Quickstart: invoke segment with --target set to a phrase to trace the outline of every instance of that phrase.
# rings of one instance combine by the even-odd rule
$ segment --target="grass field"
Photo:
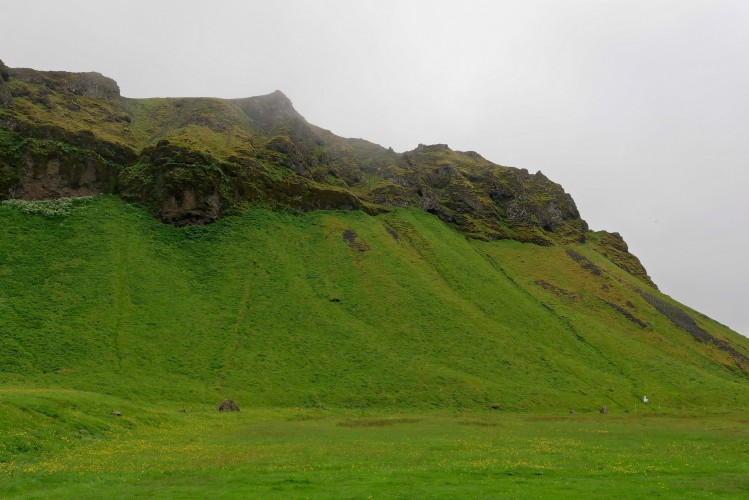
[[[233,414],[220,414],[213,409],[190,409],[185,412],[161,408],[148,411],[109,399],[107,403],[123,410],[123,417],[113,417],[101,404],[101,414],[91,420],[57,428],[56,443],[48,450],[28,453],[18,460],[0,463],[0,496],[24,498],[53,497],[99,498],[103,494],[115,498],[143,497],[370,498],[485,498],[503,496],[517,498],[642,497],[740,497],[749,493],[749,430],[745,412],[690,412],[666,415],[647,411],[636,414],[525,414],[484,411],[386,412],[295,409],[254,409]],[[14,394],[15,398],[49,404],[74,401],[86,405],[100,399],[91,395],[49,392]],[[76,410],[68,407],[56,415],[60,421],[75,420]]]
[[[360,212],[284,213],[257,209],[204,227],[174,228],[155,221],[147,212],[109,195],[45,207],[39,203],[0,209],[0,497],[200,496],[239,497],[559,497],[744,496],[749,494],[748,420],[749,384],[740,355],[749,351],[746,338],[655,291],[598,253],[595,233],[585,245],[543,247],[511,241],[472,241],[421,210],[400,210],[373,217]],[[714,340],[700,343],[646,300],[646,295],[672,305]],[[239,414],[218,414],[215,407],[229,396],[243,409]]]

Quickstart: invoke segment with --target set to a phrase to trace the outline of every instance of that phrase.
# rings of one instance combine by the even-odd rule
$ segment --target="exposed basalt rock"
[[[12,106],[13,102],[13,98],[11,92],[4,83],[0,80],[0,107],[8,107]]]
[[[573,292],[556,286],[543,280],[535,280],[534,283],[544,289],[558,296],[566,298],[572,300],[577,300],[577,295]]]
[[[349,191],[333,186],[323,185],[299,176],[289,176],[280,179],[269,175],[255,164],[237,165],[222,163],[210,163],[210,159],[189,151],[181,151],[174,144],[160,143],[153,151],[141,158],[141,162],[121,170],[119,178],[120,192],[125,197],[151,207],[163,221],[176,225],[205,224],[216,220],[220,215],[243,203],[261,203],[266,206],[291,208],[299,211],[322,210],[363,210],[371,214],[378,214],[382,210],[364,203]],[[164,153],[163,149],[168,149],[171,153]]]
[[[33,158],[29,156],[25,157],[25,165],[21,172],[20,185],[23,187],[16,192],[16,197],[28,200],[35,200],[52,198],[95,195],[111,191],[114,180],[114,174],[97,155],[87,154],[78,161],[72,160],[66,155],[53,155],[46,158]]]
[[[191,224],[207,224],[217,219],[221,211],[221,198],[220,191],[222,172],[219,167],[211,163],[211,159],[200,152],[187,149],[163,139],[153,147],[145,149],[138,163],[122,170],[119,175],[120,193],[127,198],[150,206],[164,222],[179,226]]]
[[[348,229],[343,232],[342,236],[344,241],[353,249],[359,252],[365,252],[370,250],[370,248],[366,241],[359,236],[355,231]]]
[[[188,188],[184,188],[181,192],[173,193],[164,199],[159,214],[160,218],[165,222],[178,226],[207,224],[214,221],[219,217],[220,209],[220,199],[217,187],[214,186],[213,192],[200,192],[194,189]]]
[[[583,242],[587,225],[580,217],[573,200],[559,185],[552,182],[540,173],[532,175],[525,170],[499,166],[485,160],[475,153],[463,153],[453,151],[443,144],[429,146],[421,145],[414,150],[403,154],[399,184],[415,192],[419,197],[419,207],[437,215],[444,221],[456,224],[469,234],[481,233],[487,239],[511,238],[543,245],[553,244],[552,232],[556,239],[568,242]]]
[[[43,86],[55,93],[69,93],[76,95],[110,100],[120,97],[120,90],[118,84],[112,79],[95,72],[75,73],[60,71],[38,71],[26,68],[13,68],[8,71],[10,77],[15,78],[27,83]]]
[[[377,187],[370,191],[369,195],[372,202],[389,207],[403,207],[416,206],[420,204],[419,196],[411,190],[403,186],[394,183],[390,183],[385,185]]]
[[[72,146],[58,141],[27,139],[15,134],[4,134],[4,150],[0,152],[0,199],[15,198],[34,200],[91,195],[114,192],[116,185],[116,172],[112,165],[98,154],[90,149]]]
[[[11,91],[7,87],[6,83],[9,79],[9,72],[7,67],[0,59],[0,107],[6,107],[12,105],[13,101]]]
[[[749,358],[735,349],[727,342],[721,339],[715,337],[697,325],[693,318],[680,308],[672,304],[639,289],[634,290],[660,313],[670,320],[674,325],[680,328],[692,336],[694,340],[703,343],[708,343],[729,354],[745,371],[749,371]]]
[[[573,250],[568,248],[566,251],[567,255],[580,265],[584,269],[591,273],[592,275],[599,276],[601,275],[601,270],[591,261],[586,257],[578,253]]]
[[[103,99],[114,99],[120,96],[120,90],[118,84],[112,79],[95,72],[82,73],[79,78],[71,78],[66,83],[66,88],[74,94]]]
[[[266,145],[266,148],[284,155],[283,164],[288,168],[298,174],[302,175],[309,172],[311,168],[303,155],[289,137],[281,135],[273,137]]]
[[[548,231],[553,231],[562,226],[565,220],[574,220],[579,219],[579,213],[570,195],[564,192],[561,186],[548,180],[540,171],[532,176],[526,170],[522,169],[517,171],[499,171],[494,173],[493,191],[489,194],[494,199],[500,200],[504,199],[508,200],[506,207],[509,221],[514,224],[539,226]]]
[[[511,238],[543,245],[554,244],[548,233],[555,233],[555,239],[575,242],[582,241],[586,227],[572,201],[560,187],[539,174],[532,176],[526,171],[495,165],[475,153],[463,153],[451,150],[444,143],[428,146],[421,144],[416,149],[403,154],[400,162],[385,169],[387,184],[378,186],[369,193],[371,201],[389,206],[417,206],[423,210],[437,215],[441,220],[455,225],[471,236],[487,240]]]
[[[9,74],[9,70],[2,60],[0,60],[0,79],[4,82],[8,81],[10,77]]]
[[[400,236],[397,231],[390,226],[386,224],[384,225],[385,229],[395,240],[399,240]]]
[[[646,322],[638,318],[633,314],[625,308],[617,304],[602,299],[604,303],[605,303],[617,311],[630,321],[638,326],[643,329],[651,329],[650,325]]]
[[[8,128],[22,139],[27,138],[34,138],[39,140],[56,142],[65,145],[64,147],[85,149],[97,154],[107,161],[117,165],[126,165],[136,160],[137,154],[128,146],[118,143],[112,142],[97,136],[89,130],[68,130],[46,124],[34,124],[27,122],[13,121]]]
[[[239,412],[240,410],[236,403],[231,399],[227,399],[220,404],[217,411],[224,412]]]
[[[372,214],[381,213],[380,209],[365,204],[353,194],[344,189],[323,185],[301,178],[288,178],[281,181],[266,179],[267,189],[258,195],[283,206],[287,206],[301,211],[320,210],[355,210],[360,209]]]

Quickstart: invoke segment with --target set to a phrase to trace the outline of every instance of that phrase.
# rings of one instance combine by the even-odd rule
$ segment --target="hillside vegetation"
[[[648,495],[668,491],[740,494],[746,490],[745,410],[749,402],[745,338],[673,301],[601,255],[601,234],[589,233],[585,244],[547,247],[513,241],[486,242],[469,239],[434,216],[413,208],[374,216],[358,211],[319,211],[302,214],[257,209],[202,227],[171,227],[113,195],[84,199],[0,204],[0,492],[0,496],[97,497],[105,487],[113,497],[209,495],[282,497],[395,495],[448,498],[493,493],[519,496],[633,494]],[[217,414],[218,403],[230,396],[242,409],[238,416]],[[678,327],[651,302],[681,323]]]
[[[148,214],[111,196],[73,202],[64,215],[27,214],[20,207],[0,206],[0,332],[0,365],[5,383],[74,389],[147,400],[211,405],[228,396],[252,406],[420,408],[451,407],[485,408],[495,403],[508,410],[628,408],[645,394],[662,406],[742,404],[749,400],[745,338],[681,305],[671,305],[693,320],[710,339],[699,339],[676,325],[648,301],[674,302],[604,258],[598,251],[598,235],[592,233],[585,244],[546,247],[510,241],[485,242],[467,239],[434,217],[414,208],[373,216],[357,211],[295,214],[257,209],[204,227],[175,228],[156,221]]]
[[[474,152],[457,152],[440,143],[400,154],[360,139],[345,139],[306,122],[282,93],[232,100],[205,98],[126,99],[114,81],[97,73],[43,72],[0,64],[0,496],[27,498],[160,496],[364,497],[376,494],[409,498],[501,495],[547,497],[746,494],[746,410],[749,405],[749,340],[661,293],[618,233],[589,230],[568,193],[542,174],[493,164]],[[242,411],[218,414],[218,404],[230,397]]]

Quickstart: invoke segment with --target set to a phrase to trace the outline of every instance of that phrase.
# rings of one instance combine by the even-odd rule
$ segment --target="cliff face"
[[[44,72],[0,67],[0,198],[38,199],[111,192],[145,205],[163,221],[177,225],[208,223],[223,215],[241,212],[245,207],[256,204],[304,211],[319,209],[358,209],[377,214],[395,207],[420,207],[474,238],[486,240],[511,239],[543,245],[584,241],[587,227],[569,194],[542,174],[493,164],[474,152],[456,152],[444,145],[419,145],[415,150],[400,154],[360,139],[345,139],[308,123],[280,90],[265,96],[228,100],[206,98],[132,99],[122,98],[116,82],[97,73]],[[628,257],[625,245],[609,245],[618,261],[647,277],[644,269]]]
[[[10,78],[9,70],[5,64],[0,59],[0,106],[9,106],[12,102],[12,97],[10,92],[5,84]]]

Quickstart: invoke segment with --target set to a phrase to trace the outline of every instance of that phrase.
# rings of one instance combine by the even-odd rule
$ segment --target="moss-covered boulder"
[[[657,285],[653,281],[640,261],[636,256],[629,252],[628,246],[620,234],[616,232],[598,231],[592,234],[592,239],[598,251],[616,265],[653,287],[657,289]]]

